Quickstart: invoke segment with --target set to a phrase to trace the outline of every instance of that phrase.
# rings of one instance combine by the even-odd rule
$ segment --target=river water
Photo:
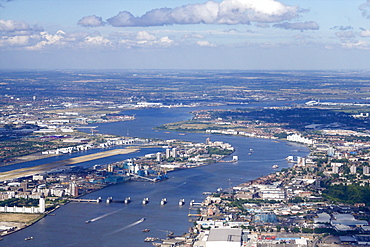
[[[156,131],[151,128],[165,123],[185,120],[190,118],[189,108],[183,108],[169,109],[161,108],[125,112],[125,114],[136,114],[136,121],[103,124],[98,127],[99,132],[129,136],[166,139],[178,139],[199,142],[205,142],[206,137],[210,137],[212,141],[221,141],[231,143],[236,149],[234,155],[239,155],[239,163],[219,163],[207,166],[168,173],[169,179],[161,183],[139,182],[128,182],[106,188],[84,196],[84,198],[95,199],[99,197],[103,198],[103,203],[70,203],[56,210],[54,216],[47,216],[28,228],[5,237],[0,246],[35,246],[39,247],[60,246],[125,246],[132,247],[152,245],[143,241],[146,236],[165,238],[167,232],[171,231],[179,235],[188,231],[193,223],[188,221],[189,203],[192,199],[200,203],[204,198],[203,191],[215,191],[218,187],[227,188],[273,172],[272,165],[277,164],[281,168],[290,166],[285,159],[288,155],[306,156],[310,150],[301,145],[269,140],[233,136],[209,135],[194,133],[180,135],[176,132]],[[129,156],[113,156],[84,165],[108,163],[127,158]],[[105,199],[110,196],[117,200],[122,200],[129,195],[132,199],[131,204],[116,203],[106,204]],[[157,152],[157,148],[129,155],[133,157],[151,152]],[[146,206],[140,203],[144,197],[148,197],[150,201]],[[161,198],[167,198],[168,203],[162,207],[160,203]],[[180,199],[185,199],[186,204],[182,206],[177,205]],[[44,161],[35,161],[34,165],[48,163]],[[33,235],[33,240],[25,241],[24,239]],[[247,155],[251,148],[255,151],[252,155]],[[71,158],[69,156],[61,156],[55,159]],[[147,228],[151,231],[146,233],[141,231]],[[86,220],[94,220],[87,225]],[[141,222],[142,217],[146,219]]]

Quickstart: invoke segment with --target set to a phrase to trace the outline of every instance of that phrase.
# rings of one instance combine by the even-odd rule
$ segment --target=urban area
[[[241,108],[227,109],[213,109],[209,106],[227,105],[234,88],[230,87],[221,92],[212,87],[207,93],[199,89],[199,97],[189,96],[191,90],[187,88],[180,92],[182,101],[177,102],[171,94],[149,93],[151,88],[147,86],[140,94],[133,89],[133,95],[122,98],[113,94],[112,101],[106,101],[107,91],[98,99],[93,99],[93,90],[89,87],[85,92],[91,99],[83,100],[76,89],[74,97],[65,95],[50,100],[43,94],[25,98],[28,84],[16,95],[10,88],[23,80],[2,78],[6,94],[1,95],[0,127],[1,137],[0,160],[3,167],[29,161],[89,150],[100,150],[95,153],[49,163],[34,167],[25,167],[0,173],[0,229],[2,237],[34,224],[43,217],[54,213],[65,204],[81,200],[81,196],[115,184],[131,181],[165,182],[170,172],[213,164],[217,162],[239,162],[231,144],[217,141],[217,135],[226,135],[268,139],[275,142],[299,143],[308,147],[310,152],[306,157],[292,156],[285,157],[290,167],[281,169],[278,165],[271,165],[275,172],[249,181],[242,181],[237,185],[215,191],[204,192],[204,202],[189,202],[189,218],[193,223],[193,227],[181,236],[169,235],[166,239],[144,238],[156,246],[236,247],[291,246],[323,246],[370,245],[370,117],[369,88],[365,86],[356,89],[359,103],[349,103],[333,98],[346,88],[338,88],[332,96],[324,88],[322,94],[315,88],[307,89],[305,97],[297,96],[295,89],[281,90],[266,88],[264,93],[251,83],[251,90],[242,90],[243,94],[231,99],[233,104],[238,104]],[[135,121],[135,115],[125,115],[121,111],[157,108],[188,107],[194,117],[186,121],[165,124],[156,128],[160,130],[213,134],[202,143],[186,142],[173,139],[169,140],[148,139],[101,134],[94,125],[123,121]],[[134,153],[146,148],[156,148],[161,150],[143,156],[109,164],[83,167],[79,163],[120,154]],[[285,97],[284,101],[301,99],[299,103],[277,106],[243,107],[256,102],[278,101]],[[97,198],[96,203],[109,203],[115,198]],[[192,111],[192,107],[201,105],[209,108]],[[254,155],[254,149],[247,149],[248,155]],[[154,100],[156,94],[167,98]],[[40,87],[36,82],[31,81],[32,87]],[[125,198],[124,203],[129,203],[130,198]],[[331,98],[324,102],[325,97]]]

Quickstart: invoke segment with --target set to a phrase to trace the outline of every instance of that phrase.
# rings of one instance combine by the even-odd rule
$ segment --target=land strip
[[[0,173],[0,181],[4,181],[22,177],[30,176],[36,174],[42,173],[49,170],[59,168],[70,165],[72,165],[84,162],[103,158],[116,155],[123,154],[127,154],[135,152],[139,150],[138,148],[129,148],[127,149],[116,149],[83,156],[73,158],[60,161],[53,162],[37,166],[25,168],[18,169],[10,171]]]

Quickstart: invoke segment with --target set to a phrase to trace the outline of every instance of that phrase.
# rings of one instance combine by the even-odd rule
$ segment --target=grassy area
[[[36,221],[44,216],[45,215],[39,214],[31,214],[13,213],[0,213],[0,222],[13,222],[30,224]]]

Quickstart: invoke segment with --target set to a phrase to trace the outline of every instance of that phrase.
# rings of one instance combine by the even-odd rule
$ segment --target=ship
[[[143,229],[142,232],[149,232],[151,230],[149,229]]]
[[[180,199],[178,204],[180,205],[178,206],[183,206],[185,204],[185,200],[184,199]]]
[[[88,220],[84,222],[87,224],[93,222],[90,220]]]
[[[272,165],[272,168],[275,169],[279,168],[279,166],[275,164],[276,165]]]
[[[34,238],[32,236],[30,237],[25,238],[25,241],[32,240]]]

